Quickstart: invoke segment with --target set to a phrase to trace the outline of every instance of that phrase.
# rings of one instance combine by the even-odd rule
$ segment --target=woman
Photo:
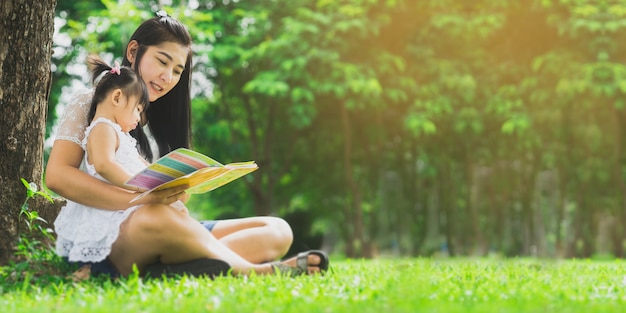
[[[143,204],[121,224],[118,238],[113,244],[107,260],[118,274],[128,275],[135,264],[140,272],[145,272],[146,268],[158,264],[174,273],[202,274],[204,270],[210,275],[211,258],[225,261],[235,274],[248,274],[252,272],[263,274],[274,273],[277,268],[281,271],[313,273],[327,269],[328,260],[324,253],[315,251],[281,262],[271,262],[283,256],[291,245],[292,235],[290,227],[284,220],[273,217],[256,217],[200,223],[169,205],[179,200],[186,200],[185,185],[151,194],[132,205]],[[148,159],[155,159],[178,147],[190,147],[190,82],[192,58],[191,38],[186,28],[178,21],[168,16],[160,16],[143,22],[131,37],[125,52],[123,64],[136,70],[147,85],[151,105],[145,115],[147,123],[132,135],[137,139],[142,154]],[[51,150],[46,170],[46,183],[49,188],[69,200],[88,206],[108,210],[124,210],[130,207],[129,202],[136,194],[95,179],[80,170],[84,152],[80,145],[87,125],[87,112],[91,98],[91,91],[78,96],[68,107],[59,124],[59,131]]]

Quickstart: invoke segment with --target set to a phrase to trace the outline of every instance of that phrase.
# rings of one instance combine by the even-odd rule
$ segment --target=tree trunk
[[[618,205],[616,210],[612,212],[612,216],[615,222],[612,225],[610,232],[612,247],[612,252],[615,257],[620,258],[624,258],[625,254],[623,243],[623,239],[626,234],[625,228],[620,221],[626,221],[626,185],[623,180],[621,175],[624,162],[626,159],[626,152],[623,148],[626,137],[626,124],[624,123],[626,117],[622,110],[614,109],[615,122],[617,127],[615,145],[615,151],[617,158],[614,164],[614,176],[615,186],[617,186],[617,193],[619,197]]]
[[[441,249],[446,251],[450,257],[454,257],[459,253],[457,247],[457,237],[456,239],[457,228],[455,207],[455,203],[457,195],[457,190],[454,184],[450,168],[452,163],[448,160],[444,160],[439,164],[441,172],[439,175],[439,179],[438,202],[442,211],[443,221],[442,226],[445,238],[445,246]]]
[[[346,180],[350,193],[350,199],[347,207],[351,214],[348,221],[353,223],[353,249],[356,248],[358,256],[364,257],[369,257],[369,242],[365,242],[364,232],[361,194],[358,185],[354,179],[352,159],[352,140],[351,125],[348,111],[346,107],[342,105],[342,123],[344,127],[344,136],[345,140],[344,147],[344,163]]]
[[[539,166],[540,158],[536,149],[525,163],[527,163],[520,170],[521,181],[522,183],[520,187],[521,193],[521,198],[524,235],[523,254],[535,257],[539,244],[536,235],[535,214],[536,214],[533,202],[535,198],[536,183],[536,179]]]
[[[466,151],[466,155],[464,162],[466,189],[465,200],[467,213],[469,217],[469,223],[471,223],[472,237],[471,248],[474,250],[469,253],[476,255],[485,255],[488,251],[488,246],[485,239],[481,225],[480,220],[481,213],[478,206],[477,201],[476,189],[479,183],[475,180],[476,171],[477,171],[475,164],[469,154],[472,152]]]
[[[43,167],[43,147],[48,97],[51,79],[50,64],[54,26],[54,12],[57,0],[5,0],[0,3],[0,58],[0,132],[2,139],[0,146],[0,224],[0,265],[5,264],[13,254],[13,246],[18,235],[17,229],[20,207],[25,198],[26,190],[20,180],[21,177],[40,186]]]

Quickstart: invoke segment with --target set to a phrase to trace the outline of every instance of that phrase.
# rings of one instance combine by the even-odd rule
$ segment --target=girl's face
[[[149,96],[151,103],[166,94],[174,88],[180,79],[186,63],[190,47],[184,46],[178,43],[172,42],[164,42],[159,45],[153,46],[149,46],[139,62],[138,69],[140,75],[148,87]]]
[[[115,112],[115,122],[121,126],[123,132],[129,132],[137,127],[139,122],[141,118],[141,114],[143,111],[143,105],[138,102],[138,97],[134,96],[128,97],[122,96],[117,110]]]

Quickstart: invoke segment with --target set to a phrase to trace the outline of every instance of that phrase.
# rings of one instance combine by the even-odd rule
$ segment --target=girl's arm
[[[130,205],[129,202],[137,195],[131,192],[99,180],[83,172],[79,168],[84,152],[78,144],[67,140],[56,140],[51,150],[46,169],[45,178],[47,187],[66,199],[92,207],[109,210],[122,210],[134,205],[156,203],[170,204],[178,200],[184,193],[186,186],[181,186],[161,191],[151,193]]]
[[[119,147],[119,139],[116,130],[109,124],[101,123],[94,126],[91,130],[90,134],[87,139],[88,162],[93,165],[97,173],[107,180],[108,182],[121,188],[137,191],[125,186],[124,183],[133,176],[116,160],[116,152]]]

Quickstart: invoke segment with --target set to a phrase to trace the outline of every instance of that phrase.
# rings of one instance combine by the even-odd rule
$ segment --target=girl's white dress
[[[120,225],[138,206],[119,211],[102,210],[86,206],[68,200],[67,205],[63,207],[54,224],[57,235],[56,250],[59,255],[68,257],[70,261],[95,262],[104,260],[110,253],[112,243],[116,240],[119,234]],[[85,150],[86,137],[93,126],[88,127],[87,118],[94,89],[86,89],[76,93],[66,107],[64,113],[59,120],[56,131],[55,140],[63,140],[72,142],[79,145]],[[139,157],[135,143],[135,139],[126,133],[121,132],[118,125],[118,135],[120,139],[120,145],[115,157],[132,173],[138,172],[146,166]],[[152,147],[153,160],[148,160],[154,162],[159,156],[159,150],[147,124],[142,127]],[[104,179],[95,173],[93,167],[86,164],[86,153],[80,169],[104,181]],[[186,210],[185,206],[180,200],[170,205],[179,210]]]
[[[98,209],[79,204],[68,200],[66,206],[62,208],[54,224],[57,235],[56,250],[59,255],[68,257],[70,261],[95,262],[104,260],[110,253],[112,245],[118,237],[121,223],[134,211],[140,206],[136,206],[123,210],[115,211]],[[81,145],[85,151],[87,139],[94,126],[101,123],[107,124],[114,128],[119,138],[119,146],[115,155],[116,160],[130,173],[136,173],[145,168],[145,164],[138,152],[136,146],[136,140],[129,134],[122,131],[119,125],[105,118],[99,118],[91,123],[86,129]],[[82,161],[88,174],[106,182],[106,180],[96,172],[92,164],[87,163],[87,151]]]

